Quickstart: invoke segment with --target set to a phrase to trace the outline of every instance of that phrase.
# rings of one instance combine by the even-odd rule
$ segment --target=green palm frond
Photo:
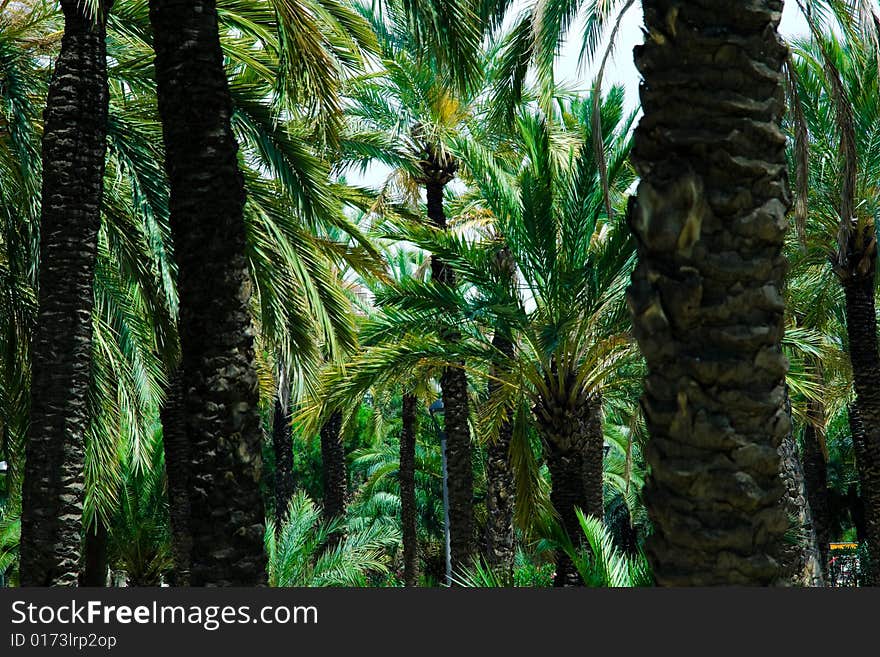
[[[580,525],[590,549],[589,554],[579,553],[570,554],[581,576],[587,585],[619,588],[620,587],[641,587],[653,585],[653,576],[646,557],[640,553],[634,557],[626,556],[615,546],[612,538],[599,519],[585,515],[579,508],[576,511]]]
[[[325,549],[330,538],[343,530],[342,520],[323,522],[319,508],[302,492],[298,492],[291,500],[286,523],[277,529],[273,519],[267,519],[265,539],[270,585],[278,587],[303,586],[366,586],[369,576],[386,573],[388,568],[388,550],[397,545],[399,538],[394,528],[378,523],[353,530],[349,528],[330,549]]]
[[[12,514],[5,512],[0,515],[0,574],[4,575],[11,586],[16,586],[18,578],[18,553],[21,535],[21,519],[20,514]]]
[[[161,431],[155,430],[146,453],[147,462],[139,465],[131,458],[123,460],[123,471],[118,504],[108,522],[109,526],[108,551],[111,567],[125,571],[130,585],[141,586],[158,586],[162,580],[173,568],[170,525],[165,477],[164,456],[161,439]]]

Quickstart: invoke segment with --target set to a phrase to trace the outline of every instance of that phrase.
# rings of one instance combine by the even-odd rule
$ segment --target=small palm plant
[[[599,519],[584,514],[579,508],[575,510],[584,539],[584,547],[571,540],[566,532],[557,521],[548,518],[546,528],[549,538],[544,542],[547,546],[566,551],[585,586],[599,588],[624,588],[653,586],[653,575],[646,557],[640,550],[633,554],[626,553],[617,546],[611,533]],[[461,586],[477,588],[492,588],[521,586],[521,579],[493,568],[478,558],[472,566],[456,575],[455,583]],[[522,564],[524,554],[520,553],[517,560]]]
[[[592,516],[587,516],[578,508],[575,513],[590,550],[576,548],[569,543],[564,546],[586,586],[593,587],[644,587],[653,585],[653,575],[648,561],[643,552],[639,551],[634,555],[630,555],[620,550],[615,544],[612,536],[599,519]]]
[[[389,550],[399,544],[399,534],[395,528],[385,523],[346,523],[339,519],[322,521],[321,510],[303,491],[295,493],[290,503],[286,523],[278,528],[272,518],[267,519],[265,538],[269,584],[274,587],[310,586],[314,587],[367,586],[371,575],[386,575],[389,571]]]
[[[111,567],[125,572],[127,584],[131,586],[159,586],[168,576],[174,567],[171,546],[171,533],[166,486],[164,455],[158,434],[154,434],[152,443],[148,448],[147,461],[143,467],[139,467],[129,459],[123,463],[122,483],[118,493],[118,507],[111,518],[108,545]]]

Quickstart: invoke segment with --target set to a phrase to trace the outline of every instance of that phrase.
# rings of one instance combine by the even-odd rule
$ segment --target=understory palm
[[[324,521],[320,509],[304,493],[299,492],[292,498],[285,523],[277,529],[271,519],[266,523],[265,544],[269,585],[279,587],[310,586],[366,586],[371,576],[380,576],[388,572],[388,550],[400,541],[396,529],[383,524],[375,523],[359,527],[347,527],[342,517]],[[341,532],[345,533],[338,541],[331,541],[332,537]]]
[[[866,537],[871,554],[880,551],[880,483],[875,465],[880,454],[880,435],[877,431],[878,413],[874,382],[880,380],[880,356],[877,348],[875,298],[877,273],[876,258],[876,224],[878,200],[871,180],[878,172],[877,127],[877,65],[870,46],[853,37],[843,43],[833,36],[821,42],[796,43],[795,69],[804,130],[809,134],[809,168],[801,173],[809,182],[802,252],[797,256],[798,271],[809,277],[818,305],[803,310],[802,323],[836,331],[837,341],[849,356],[855,395],[850,408],[860,483],[865,509]],[[842,94],[849,109],[849,128],[838,104],[836,110],[831,103]],[[855,138],[849,152],[841,144],[851,133]],[[833,276],[838,279],[843,294],[829,287]],[[848,190],[844,182],[850,175],[856,187]],[[846,207],[853,207],[852,217],[846,218]],[[815,279],[818,271],[825,275],[821,282]],[[831,377],[825,374],[823,385],[827,385]]]

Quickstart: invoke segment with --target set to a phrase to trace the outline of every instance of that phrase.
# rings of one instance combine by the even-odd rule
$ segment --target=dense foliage
[[[196,13],[172,22],[165,0],[0,0],[0,572],[5,583],[108,585],[261,584],[276,586],[636,586],[714,583],[838,585],[842,563],[857,563],[860,585],[880,579],[880,365],[876,325],[880,23],[870,2],[800,2],[812,32],[785,47],[775,34],[781,2],[761,0],[752,17],[721,29],[748,54],[708,54],[707,0],[657,19],[668,2],[403,0],[202,0]],[[601,79],[624,12],[641,7],[650,30],[636,60],[645,78],[644,107]],[[583,26],[582,58],[598,76],[580,89],[557,82],[553,63],[574,25]],[[681,91],[667,49],[720,63],[686,71],[706,92]],[[190,21],[198,51],[189,74],[174,64],[178,22]],[[92,163],[65,142],[64,122],[92,138]],[[71,176],[91,174],[90,193]]]

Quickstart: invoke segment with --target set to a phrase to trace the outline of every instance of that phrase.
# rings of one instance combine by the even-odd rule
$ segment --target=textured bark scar
[[[685,259],[691,256],[694,245],[699,241],[704,214],[710,210],[703,199],[702,181],[693,173],[687,173],[664,184],[659,190],[650,182],[645,182],[640,186],[635,211],[630,214],[630,226],[645,246],[658,251],[675,251]]]

